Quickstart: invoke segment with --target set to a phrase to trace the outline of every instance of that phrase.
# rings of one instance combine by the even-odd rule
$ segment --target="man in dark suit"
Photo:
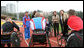
[[[60,18],[61,30],[63,34],[64,25],[63,27],[63,15],[64,11],[62,9],[60,12]]]
[[[65,14],[63,10],[61,10],[60,13],[60,21],[62,32],[63,36],[65,33],[64,28],[66,28],[64,25],[66,19],[68,19],[68,14],[66,12]]]

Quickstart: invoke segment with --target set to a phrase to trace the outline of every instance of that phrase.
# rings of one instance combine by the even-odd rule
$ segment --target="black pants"
[[[50,28],[48,27],[47,26],[46,31],[47,36],[49,36]]]
[[[68,32],[68,29],[67,20],[66,20],[63,25],[64,29],[62,33],[63,33],[63,36],[67,36]]]
[[[57,31],[57,35],[59,35],[59,23],[54,23],[54,34],[56,38],[56,29]]]
[[[10,35],[1,35],[1,40],[10,40]],[[1,45],[1,47],[4,47],[6,43],[8,47],[11,47],[10,41],[5,41],[7,42],[3,42]]]
[[[62,21],[60,19],[61,29],[62,34],[63,33],[64,27]]]

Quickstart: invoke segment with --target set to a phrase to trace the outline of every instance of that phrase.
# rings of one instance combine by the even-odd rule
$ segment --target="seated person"
[[[76,17],[75,10],[71,10],[73,9],[69,10],[68,15],[69,13],[69,17],[66,21],[64,25],[66,27],[65,30],[68,30],[69,27],[71,29],[71,33],[69,34],[67,39],[67,43],[66,47],[83,47],[83,22],[81,18],[77,16]]]
[[[6,40],[10,40],[10,36],[13,31],[14,31],[14,26],[19,32],[20,30],[17,24],[16,24],[12,21],[10,17],[8,17],[7,16],[6,21],[2,26],[2,30],[1,28],[2,32],[1,35],[2,33],[1,38],[1,40]],[[7,43],[8,47],[10,47],[12,45],[9,43]],[[5,46],[5,42],[4,45],[2,42],[1,47],[4,47]],[[11,41],[7,41],[9,42]]]
[[[34,42],[40,42],[41,43],[45,42],[46,40],[45,36],[46,36],[46,33],[44,32],[45,31],[46,21],[45,18],[44,18],[42,13],[39,14],[38,12],[35,14],[35,18],[32,18],[30,22],[30,27],[32,30],[33,31],[32,37]],[[38,33],[38,35],[36,35]],[[39,34],[39,33],[41,33]],[[39,36],[38,35],[39,35]]]
[[[45,18],[44,18],[42,13],[39,14],[38,11],[35,15],[35,18],[32,18],[30,22],[30,27],[32,30],[39,29],[45,30],[46,22]]]

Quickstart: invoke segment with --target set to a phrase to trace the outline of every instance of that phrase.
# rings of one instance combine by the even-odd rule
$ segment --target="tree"
[[[19,12],[19,17],[22,22],[24,16],[24,13],[21,12],[20,14]]]
[[[77,16],[79,16],[82,20],[83,18],[83,12],[79,11],[75,11],[77,12]]]
[[[44,11],[38,10],[36,11],[38,12],[42,12]]]

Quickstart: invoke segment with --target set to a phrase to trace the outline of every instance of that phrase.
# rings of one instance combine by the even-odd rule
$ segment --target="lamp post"
[[[19,20],[19,16],[18,7],[18,2],[20,1],[17,1],[17,20]]]

